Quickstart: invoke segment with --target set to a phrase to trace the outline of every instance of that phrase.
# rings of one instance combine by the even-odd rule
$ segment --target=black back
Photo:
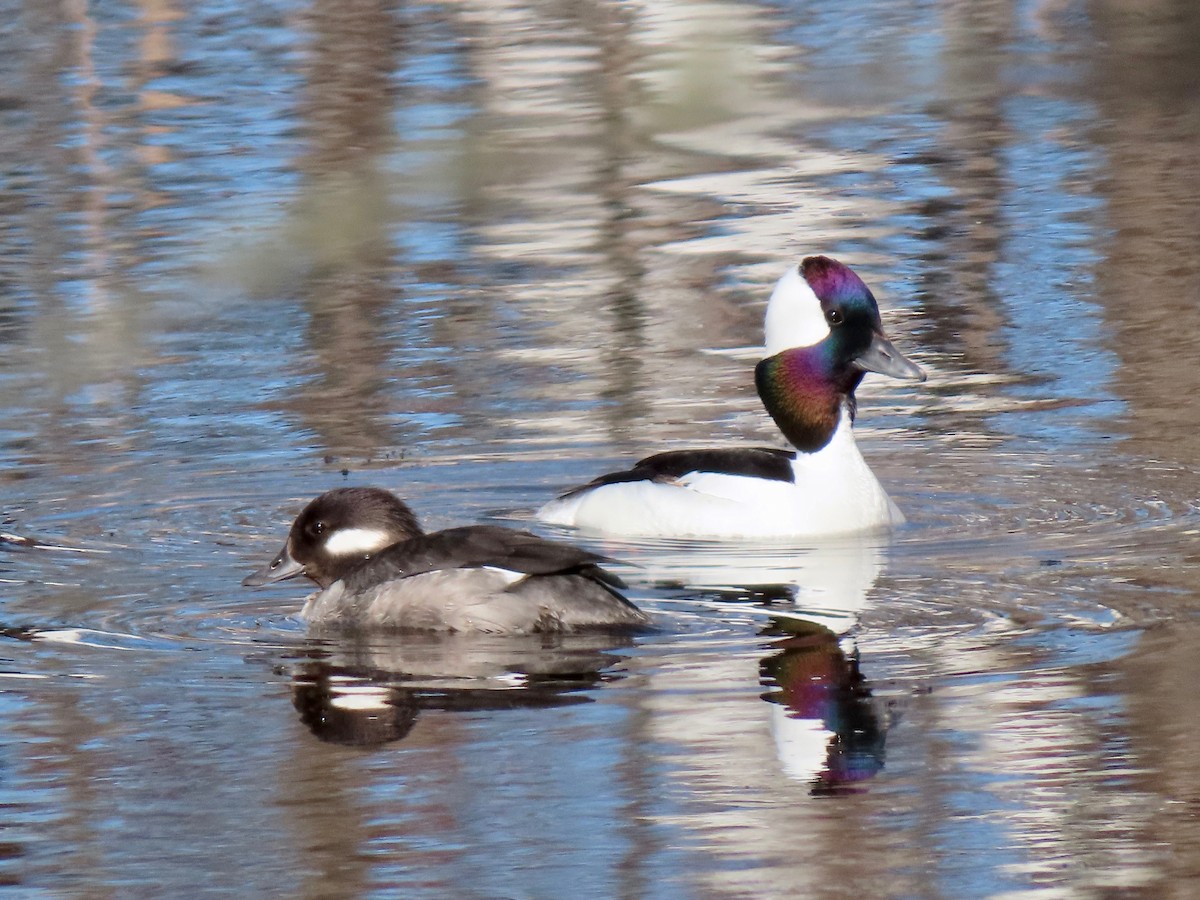
[[[757,447],[753,448],[708,449],[668,451],[642,459],[629,470],[604,474],[586,484],[566,492],[563,496],[567,497],[605,485],[641,481],[667,482],[695,472],[705,472],[761,478],[790,483],[794,480],[791,464],[795,457],[795,452],[781,449]]]
[[[577,574],[606,585],[623,587],[620,579],[600,568],[598,564],[612,560],[572,545],[547,540],[531,533],[497,526],[478,525],[454,528],[430,534],[419,535],[386,548],[359,565],[343,579],[350,591],[365,589],[383,581],[445,569],[494,567],[535,576]]]

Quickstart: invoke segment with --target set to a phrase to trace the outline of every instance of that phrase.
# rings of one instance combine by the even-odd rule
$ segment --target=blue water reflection
[[[1008,237],[994,275],[995,293],[1008,311],[1010,336],[1007,356],[1013,366],[1033,381],[1013,388],[1015,397],[1044,404],[1054,399],[1079,407],[1066,417],[1057,411],[1035,415],[999,417],[998,427],[1004,432],[1023,434],[1070,446],[1090,439],[1078,428],[1102,429],[1125,410],[1113,393],[1112,382],[1119,358],[1108,346],[1104,310],[1094,299],[1094,284],[1104,259],[1101,251],[1110,236],[1104,222],[1104,205],[1094,190],[1104,171],[1102,155],[1087,145],[1079,131],[1094,127],[1095,113],[1064,102],[1019,96],[1008,103],[1007,117],[1016,133],[1028,136],[1026,142],[1010,144],[1002,161],[1004,177],[1010,187],[1004,194],[1002,230]]]

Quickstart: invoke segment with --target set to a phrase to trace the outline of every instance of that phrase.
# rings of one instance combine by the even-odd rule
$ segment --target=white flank
[[[511,585],[526,578],[527,574],[502,568],[490,566],[481,567],[486,571],[494,573],[500,576],[504,581],[506,587]]]
[[[553,501],[537,513],[541,521],[621,535],[719,538],[811,537],[865,532],[903,523],[903,516],[888,497],[857,449],[846,411],[831,442],[818,453],[800,455],[793,465],[795,483],[708,472],[691,473],[671,482],[640,481],[611,484]]]
[[[374,552],[392,543],[392,539],[387,532],[375,529],[357,528],[340,529],[330,535],[325,544],[325,550],[333,556],[350,555],[359,555]]]
[[[778,281],[769,300],[765,320],[766,357],[770,357],[786,349],[811,346],[819,342],[829,335],[830,331],[819,301],[812,289],[800,274],[798,265],[793,265]]]

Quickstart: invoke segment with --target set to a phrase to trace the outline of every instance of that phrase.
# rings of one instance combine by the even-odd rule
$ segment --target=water
[[[9,3],[0,34],[0,696],[0,882],[19,895],[562,896],[1186,897],[1200,864],[1197,667],[1200,488],[1195,50],[1200,21],[1185,2],[1126,12],[1117,4],[772,3],[305,5]],[[893,537],[746,548],[583,538],[612,557],[658,630],[637,640],[328,639],[296,621],[302,586],[245,591],[239,579],[274,553],[301,503],[337,484],[382,484],[408,497],[429,528],[480,520],[522,525],[553,492],[660,447],[778,442],[751,387],[766,295],[785,262],[824,251],[851,263],[877,291],[889,334],[931,374],[921,387],[869,378],[860,394],[859,442],[910,522]]]

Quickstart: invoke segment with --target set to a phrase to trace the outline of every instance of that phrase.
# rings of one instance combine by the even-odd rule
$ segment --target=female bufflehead
[[[271,562],[242,582],[253,587],[304,574],[323,588],[306,601],[301,616],[313,624],[420,631],[467,631],[499,633],[568,632],[585,629],[630,629],[648,626],[649,618],[615,590],[622,582],[599,567],[606,559],[577,547],[498,526],[466,526],[425,535],[408,505],[384,489],[355,487],[330,490],[309,503],[294,521],[285,546]]]
[[[668,451],[643,459],[630,470],[605,474],[543,506],[538,515],[545,522],[625,535],[730,538],[819,536],[871,531],[905,521],[864,460],[854,441],[855,390],[866,371],[923,381],[923,370],[899,353],[883,334],[879,308],[870,290],[850,268],[830,258],[816,255],[793,267],[779,280],[769,301],[765,324],[767,357],[755,367],[755,384],[764,406],[794,449],[745,448]]]

